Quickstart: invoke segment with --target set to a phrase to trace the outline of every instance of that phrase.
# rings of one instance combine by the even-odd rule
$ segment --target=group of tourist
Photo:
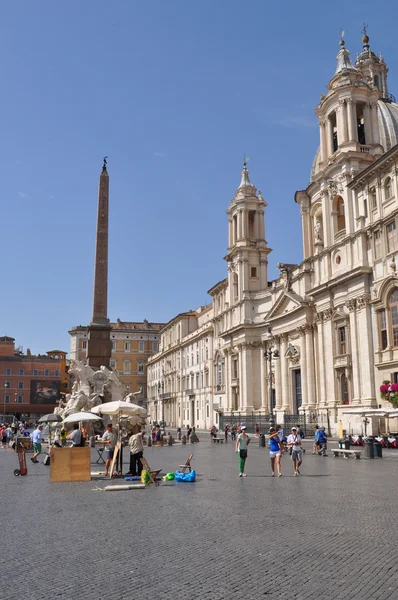
[[[302,447],[303,434],[299,426],[293,426],[289,435],[285,437],[283,428],[280,426],[276,427],[271,427],[269,431],[269,449],[271,465],[271,477],[281,477],[281,457],[288,451],[292,461],[294,477],[300,476],[300,470],[303,460],[303,452],[306,452]],[[248,454],[248,446],[250,442],[250,438],[247,434],[247,429],[245,425],[241,425],[236,441],[235,450],[238,455],[239,477],[246,477],[245,469],[245,465]],[[313,454],[317,454],[321,456],[327,456],[326,452],[327,446],[327,437],[324,426],[320,428],[316,425],[315,430],[313,448]]]

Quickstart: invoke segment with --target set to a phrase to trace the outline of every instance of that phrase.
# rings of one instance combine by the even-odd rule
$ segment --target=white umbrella
[[[85,412],[81,412],[73,413],[65,418],[62,423],[64,424],[71,423],[86,421],[94,421],[101,420],[101,417],[98,416],[90,412]]]
[[[118,415],[120,419],[122,417],[136,416],[147,417],[147,411],[142,407],[138,406],[138,405],[123,401],[113,401],[111,402],[106,402],[102,404],[96,406],[91,409],[92,413],[96,414],[100,413],[106,415]]]

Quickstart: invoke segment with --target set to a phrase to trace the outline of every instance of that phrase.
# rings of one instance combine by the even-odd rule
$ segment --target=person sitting
[[[80,429],[79,428],[79,424],[74,422],[73,427],[73,431],[66,438],[72,441],[72,447],[80,447],[82,438],[82,433]]]

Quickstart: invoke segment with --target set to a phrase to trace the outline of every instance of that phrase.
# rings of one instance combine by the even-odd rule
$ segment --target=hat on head
[[[246,426],[244,425],[242,425],[241,428],[241,430],[246,430]]]
[[[275,428],[273,427],[272,426],[269,430],[269,432],[271,432],[275,431]]]
[[[297,431],[297,426],[296,428],[295,426],[291,428],[292,432],[293,430]]]

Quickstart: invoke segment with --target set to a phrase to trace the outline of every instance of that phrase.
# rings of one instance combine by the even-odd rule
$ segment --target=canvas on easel
[[[119,453],[121,450],[121,443],[122,442],[118,441],[114,449],[114,452],[110,468],[109,473],[109,477],[112,478],[114,474],[115,465],[117,464],[117,460]]]

